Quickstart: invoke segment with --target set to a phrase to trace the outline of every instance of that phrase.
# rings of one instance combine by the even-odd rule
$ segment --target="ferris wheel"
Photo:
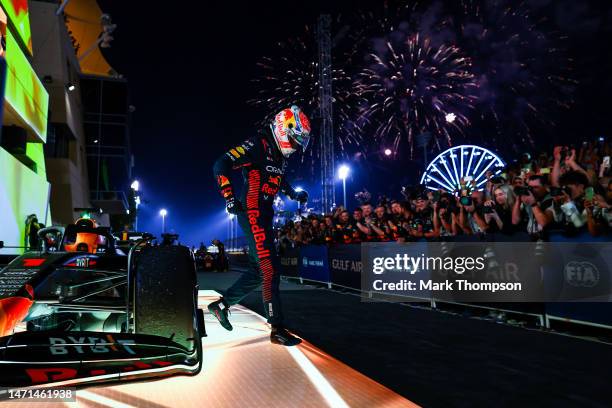
[[[460,145],[448,149],[441,153],[429,163],[421,179],[421,183],[428,189],[436,191],[442,189],[452,193],[458,191],[461,187],[461,180],[472,190],[483,190],[485,184],[487,180],[486,175],[487,171],[491,171],[496,175],[500,174],[505,166],[505,162],[496,154],[485,148],[473,145]]]

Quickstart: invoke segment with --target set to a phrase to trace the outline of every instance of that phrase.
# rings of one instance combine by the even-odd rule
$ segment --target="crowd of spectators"
[[[600,140],[593,142],[586,142],[579,146],[556,146],[552,152],[533,156],[526,154],[500,172],[489,172],[483,189],[473,189],[470,180],[461,180],[460,187],[454,192],[426,190],[419,188],[404,188],[401,199],[389,200],[385,196],[372,203],[365,191],[356,195],[362,204],[351,210],[339,206],[331,214],[319,215],[311,214],[298,221],[289,221],[277,231],[277,243],[283,247],[307,244],[327,244],[394,241],[437,240],[452,236],[496,233],[512,235],[518,232],[529,235],[532,240],[546,240],[549,232],[560,231],[569,236],[588,232],[593,236],[608,235],[612,229],[612,181],[610,167],[611,144]]]

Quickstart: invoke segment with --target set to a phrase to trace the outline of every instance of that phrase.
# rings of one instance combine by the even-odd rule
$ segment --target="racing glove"
[[[308,194],[306,191],[302,190],[300,191],[295,193],[294,198],[295,201],[297,201],[302,204],[307,202],[308,200]]]
[[[226,200],[226,208],[228,213],[231,214],[237,215],[239,212],[244,211],[243,207],[241,202],[234,197],[232,197]]]

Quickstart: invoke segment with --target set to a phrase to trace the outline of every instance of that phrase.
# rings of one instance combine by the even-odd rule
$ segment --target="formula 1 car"
[[[0,386],[73,385],[184,374],[195,375],[202,369],[202,338],[205,334],[203,313],[197,306],[198,289],[193,256],[188,248],[178,245],[154,245],[153,240],[142,240],[126,253],[116,246],[108,228],[98,227],[92,220],[82,219],[64,228],[47,228],[38,232],[43,244],[41,251],[30,251],[16,258],[0,272]]]

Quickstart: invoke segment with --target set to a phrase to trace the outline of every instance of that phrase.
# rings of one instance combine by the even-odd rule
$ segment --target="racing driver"
[[[270,125],[270,131],[251,138],[231,149],[219,158],[214,164],[214,174],[222,195],[226,201],[227,213],[235,214],[249,244],[249,268],[223,295],[221,299],[210,304],[208,308],[226,330],[233,330],[228,318],[230,306],[238,303],[253,290],[261,284],[265,312],[268,321],[271,325],[271,342],[287,346],[297,345],[302,341],[283,328],[283,319],[279,293],[280,274],[276,264],[276,255],[273,240],[273,202],[277,193],[281,192],[290,198],[304,204],[309,196],[305,191],[296,192],[285,179],[285,171],[288,158],[297,151],[304,152],[309,143],[311,127],[308,117],[295,105],[278,113]],[[229,179],[230,170],[242,170],[244,183],[239,200]]]

